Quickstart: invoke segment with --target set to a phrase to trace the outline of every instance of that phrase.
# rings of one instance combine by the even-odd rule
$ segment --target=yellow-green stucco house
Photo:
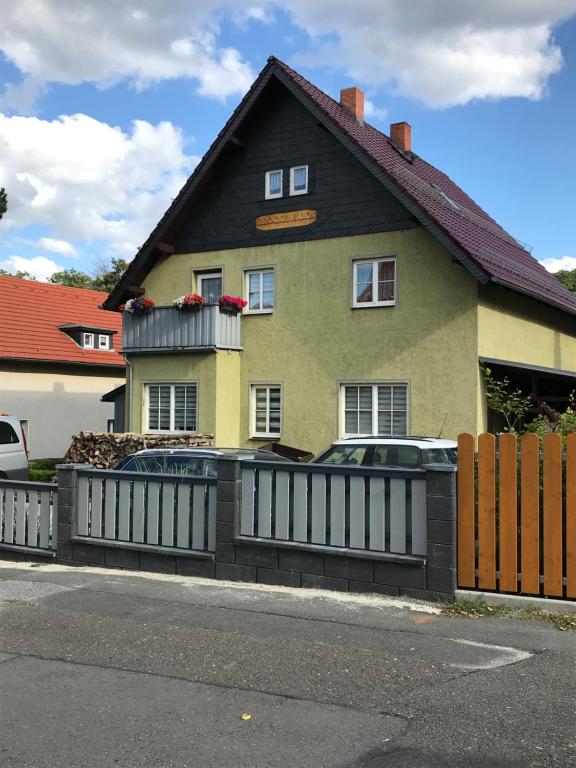
[[[392,124],[390,138],[363,121],[363,94],[356,88],[345,89],[337,103],[280,61],[272,57],[108,299],[105,308],[116,309],[130,297],[147,295],[157,308],[146,316],[124,314],[124,351],[128,366],[127,389],[128,429],[135,431],[196,431],[215,434],[216,444],[232,446],[278,442],[315,453],[340,436],[373,433],[456,436],[461,431],[483,431],[489,426],[480,366],[483,361],[534,396],[536,402],[565,403],[576,382],[576,298],[453,182],[413,152],[407,123]],[[192,291],[203,295],[208,303],[195,313],[173,308],[173,299]],[[242,297],[249,303],[239,315],[221,312],[217,302],[222,294]]]

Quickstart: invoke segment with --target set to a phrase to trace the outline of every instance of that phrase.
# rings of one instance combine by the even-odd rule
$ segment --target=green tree
[[[33,275],[26,271],[19,270],[14,273],[8,271],[4,269],[0,269],[0,276],[6,276],[35,281],[37,279]]]
[[[6,192],[4,188],[0,188],[0,220],[5,212],[6,212],[7,208],[7,196]]]
[[[553,274],[568,290],[576,294],[576,269],[572,270],[561,270]]]
[[[523,420],[532,403],[531,395],[526,396],[520,389],[511,390],[509,379],[505,376],[501,381],[495,378],[490,368],[483,366],[481,368],[484,378],[487,404],[492,411],[502,416],[505,422],[505,432],[517,432],[524,426]]]
[[[64,270],[55,273],[50,277],[49,282],[55,284],[71,287],[90,289],[94,289],[94,281],[89,275],[73,268],[72,269]]]
[[[110,263],[102,260],[97,266],[93,282],[93,289],[110,293],[113,289],[124,273],[128,266],[128,262],[120,258],[112,258]]]

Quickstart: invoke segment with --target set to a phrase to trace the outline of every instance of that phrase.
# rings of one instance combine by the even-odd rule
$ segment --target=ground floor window
[[[147,398],[147,431],[164,431],[169,432],[184,431],[195,432],[197,428],[197,383],[188,383],[184,384],[146,384]]]
[[[251,386],[252,414],[252,437],[260,437],[271,438],[280,437],[281,431],[282,393],[280,385],[268,385],[259,384]]]
[[[408,427],[408,385],[404,383],[384,383],[382,384],[346,384],[341,386],[341,399],[343,432],[345,436],[366,435],[376,434],[381,435],[406,435]]]

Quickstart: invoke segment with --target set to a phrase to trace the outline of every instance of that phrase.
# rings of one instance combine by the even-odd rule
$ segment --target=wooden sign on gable
[[[316,210],[304,209],[302,210],[269,214],[257,217],[256,222],[257,229],[265,231],[270,230],[309,225],[316,221]]]

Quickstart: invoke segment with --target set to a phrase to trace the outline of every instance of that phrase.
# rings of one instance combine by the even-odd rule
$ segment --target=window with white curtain
[[[280,437],[281,431],[282,393],[280,385],[270,385],[256,384],[251,386],[252,404],[252,424],[251,437],[264,437],[269,438]]]
[[[193,432],[197,431],[197,383],[175,384],[164,384],[146,384],[147,402],[147,431],[156,432],[177,432],[182,431]]]
[[[346,384],[341,386],[342,430],[344,436],[389,435],[406,435],[408,428],[408,385],[404,383],[385,383],[381,384]]]

